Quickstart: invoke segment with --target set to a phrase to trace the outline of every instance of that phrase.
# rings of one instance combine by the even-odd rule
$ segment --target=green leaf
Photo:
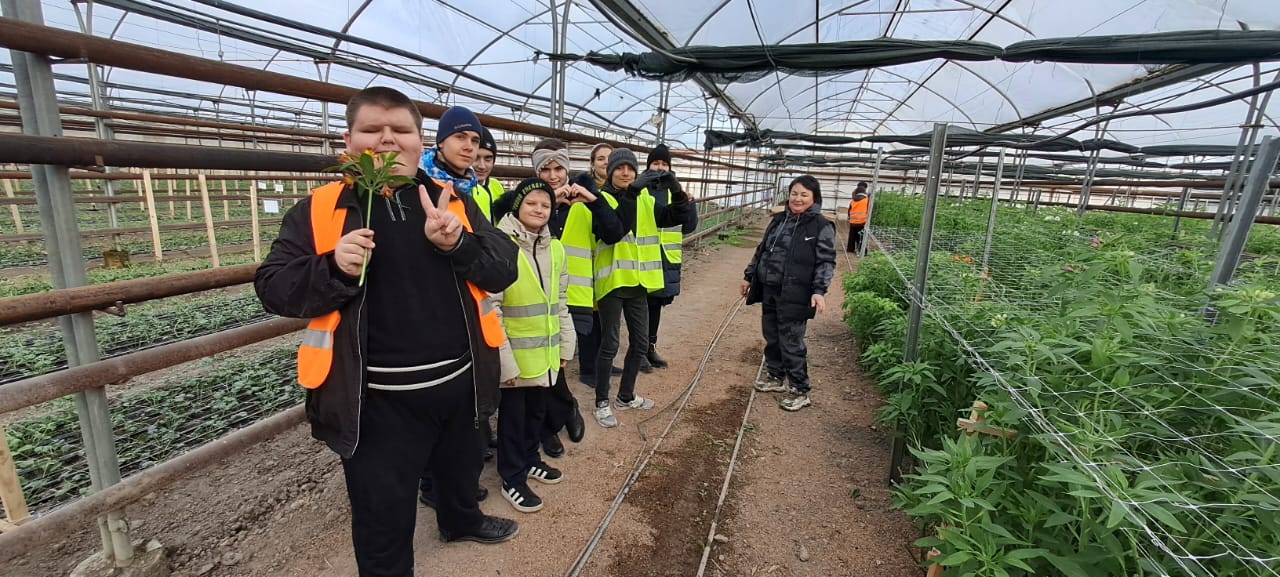
[[[1062,512],[1055,512],[1047,519],[1044,525],[1045,528],[1050,528],[1074,522],[1079,521],[1079,518],[1068,513]]]
[[[945,567],[952,567],[961,565],[966,562],[973,560],[973,555],[966,551],[957,551],[938,557],[935,563]]]
[[[1106,524],[1107,528],[1112,529],[1116,528],[1125,517],[1126,511],[1120,501],[1113,501],[1111,507]]]
[[[1175,529],[1181,533],[1185,533],[1186,529],[1165,507],[1157,503],[1144,503],[1138,505],[1141,509],[1162,523],[1167,527]]]
[[[1072,558],[1053,555],[1044,555],[1043,557],[1047,560],[1066,577],[1093,577]]]

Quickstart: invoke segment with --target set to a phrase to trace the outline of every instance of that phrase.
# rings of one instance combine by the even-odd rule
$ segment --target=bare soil
[[[711,576],[804,575],[899,576],[920,575],[911,543],[918,535],[905,515],[890,508],[891,494],[886,484],[889,447],[886,436],[871,425],[879,397],[858,370],[854,345],[841,321],[839,284],[828,298],[828,311],[810,324],[808,336],[814,405],[794,414],[780,410],[776,397],[751,390],[762,356],[758,307],[737,307],[739,279],[758,238],[761,221],[739,246],[724,244],[688,252],[682,296],[665,311],[659,349],[672,366],[641,377],[637,392],[658,402],[656,411],[619,411],[617,429],[601,429],[587,413],[587,437],[551,463],[565,471],[564,483],[534,486],[547,505],[534,515],[517,513],[499,496],[500,481],[490,465],[480,480],[492,493],[483,506],[487,513],[519,519],[522,528],[515,540],[502,545],[439,544],[432,511],[421,507],[416,541],[417,575],[565,576],[589,544],[631,473],[661,438],[661,443],[610,521],[584,565],[581,576],[696,575],[713,521],[717,526],[705,574]],[[135,538],[157,538],[168,548],[174,576],[354,576],[345,489],[337,457],[311,438],[304,425],[204,471],[129,508]],[[4,576],[62,576],[99,545],[96,526],[86,528],[0,569]],[[745,432],[722,509],[716,507],[748,403]],[[573,362],[569,378],[583,408],[591,406],[592,390],[577,383]],[[727,330],[711,350],[704,372],[694,379],[720,324],[732,315]]]

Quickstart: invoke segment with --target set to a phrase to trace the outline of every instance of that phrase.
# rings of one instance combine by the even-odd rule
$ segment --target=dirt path
[[[890,495],[883,480],[889,450],[885,438],[869,426],[878,401],[871,385],[860,380],[850,339],[840,319],[838,291],[834,291],[827,314],[810,324],[809,337],[814,406],[794,414],[781,411],[772,395],[755,395],[745,437],[717,530],[728,542],[715,542],[705,575],[917,575],[909,543],[916,537],[906,516],[888,509]],[[522,533],[507,545],[439,544],[432,511],[421,507],[416,545],[418,575],[564,576],[590,541],[631,472],[671,422],[719,326],[736,307],[736,286],[756,240],[748,237],[745,247],[723,245],[696,252],[685,273],[684,294],[665,312],[660,345],[672,367],[641,377],[637,392],[658,402],[658,411],[619,413],[620,427],[605,431],[588,419],[587,438],[552,463],[566,473],[565,483],[535,487],[547,504],[540,513],[518,514],[497,494],[500,483],[491,465],[481,479],[493,494],[482,506],[488,513],[518,518]],[[310,439],[303,426],[131,509],[140,537],[156,537],[171,548],[175,576],[354,576],[344,484],[334,455]],[[695,575],[762,353],[758,307],[742,307],[732,319],[674,425],[609,524],[580,574],[584,576]],[[97,542],[96,533],[85,531],[35,559],[0,569],[2,575],[62,575]],[[570,378],[582,406],[590,406],[591,391]],[[809,553],[807,562],[797,558],[801,543]]]

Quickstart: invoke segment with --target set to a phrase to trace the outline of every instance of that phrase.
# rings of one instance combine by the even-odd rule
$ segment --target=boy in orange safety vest
[[[869,214],[869,196],[867,190],[867,182],[858,182],[848,209],[849,232],[846,250],[850,253],[859,253],[863,238],[864,230]]]
[[[371,199],[339,182],[321,187],[285,214],[278,237],[255,277],[255,289],[266,311],[283,316],[312,319],[299,350],[299,381],[307,390],[306,410],[314,436],[340,455],[352,514],[352,537],[359,576],[412,575],[419,475],[429,467],[435,479],[440,540],[494,543],[511,539],[518,529],[513,521],[483,514],[476,500],[476,481],[483,465],[478,418],[497,403],[498,347],[505,340],[496,311],[486,310],[483,294],[505,290],[518,277],[516,245],[494,227],[469,197],[437,182],[416,166],[423,149],[420,112],[414,102],[397,90],[373,86],[357,93],[347,104],[344,140],[348,152],[399,153],[396,174],[413,178],[414,183],[373,197],[370,215],[363,214]],[[481,128],[473,113],[453,108],[443,116],[437,140],[463,139],[462,149],[471,150]],[[363,286],[358,280],[368,260]]]

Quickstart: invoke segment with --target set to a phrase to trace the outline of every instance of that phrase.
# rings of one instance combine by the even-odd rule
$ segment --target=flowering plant
[[[390,152],[376,155],[372,149],[366,149],[358,154],[345,152],[339,156],[339,164],[326,168],[325,172],[339,172],[343,174],[343,182],[348,186],[354,187],[358,197],[362,195],[366,197],[365,228],[369,228],[370,223],[372,199],[375,193],[390,199],[395,188],[413,183],[413,178],[394,174],[392,169],[403,164],[397,160],[398,152]],[[367,249],[362,266],[358,284],[363,287],[368,261]]]

